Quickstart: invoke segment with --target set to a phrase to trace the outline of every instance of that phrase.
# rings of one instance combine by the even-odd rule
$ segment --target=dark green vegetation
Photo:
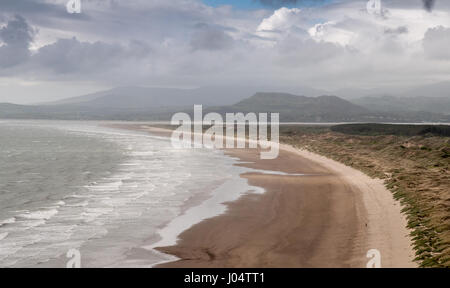
[[[439,136],[450,137],[450,126],[446,125],[403,125],[381,124],[346,124],[344,125],[339,125],[331,127],[332,131],[353,135],[364,135],[368,136],[385,135],[408,136]]]
[[[397,199],[403,204],[413,239],[416,253],[416,261],[423,267],[450,267],[450,138],[435,135],[448,133],[448,127],[438,126],[419,126],[359,124],[360,125],[340,125],[332,127],[291,125],[281,127],[281,141],[331,158],[362,171],[370,176],[384,179],[386,185]],[[344,131],[344,134],[336,131]]]

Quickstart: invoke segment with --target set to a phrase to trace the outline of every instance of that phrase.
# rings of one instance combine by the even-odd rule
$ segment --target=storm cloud
[[[218,50],[223,50],[228,48],[233,45],[233,39],[225,32],[223,28],[217,27],[212,27],[204,23],[199,23],[196,27],[195,31],[191,39],[191,45],[194,50],[211,50],[209,51]]]
[[[15,15],[4,27],[0,29],[0,39],[3,44],[0,48],[0,67],[5,68],[12,67],[26,61],[30,56],[29,47],[35,35],[35,32],[33,28],[29,26],[25,19],[19,15]]]
[[[423,0],[424,7],[427,11],[431,11],[433,9],[435,2],[435,0]]]

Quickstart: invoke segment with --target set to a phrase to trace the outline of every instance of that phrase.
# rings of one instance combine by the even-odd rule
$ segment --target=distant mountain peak
[[[221,107],[222,113],[227,109],[234,111],[245,112],[263,113],[266,112],[279,113],[281,121],[288,122],[299,122],[303,121],[320,122],[331,122],[336,121],[341,122],[350,121],[354,121],[361,116],[371,114],[368,109],[361,107],[339,97],[326,95],[317,97],[298,96],[293,94],[276,92],[260,92],[255,94],[251,97],[243,100],[229,108],[225,107]]]

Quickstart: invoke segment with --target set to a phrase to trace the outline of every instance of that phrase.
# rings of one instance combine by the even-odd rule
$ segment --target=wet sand
[[[383,267],[415,267],[409,232],[406,228],[406,219],[401,213],[401,208],[380,180],[373,179],[354,169],[324,157],[305,151],[301,151],[290,146],[282,145],[279,158],[272,160],[259,160],[259,150],[249,149],[234,149],[225,151],[230,155],[241,159],[246,167],[306,175],[298,176],[291,176],[248,173],[240,175],[248,180],[250,185],[262,187],[267,191],[263,195],[249,194],[236,201],[227,204],[228,210],[225,214],[198,223],[182,233],[176,246],[158,248],[159,251],[176,256],[181,260],[160,265],[158,267],[330,267],[365,267],[369,259],[365,256],[369,249],[378,249],[381,253],[381,262]],[[168,130],[140,126],[132,128],[169,136]]]

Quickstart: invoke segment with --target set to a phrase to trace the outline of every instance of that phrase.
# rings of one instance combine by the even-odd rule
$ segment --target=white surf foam
[[[6,238],[9,234],[10,233],[6,232],[4,233],[0,233],[0,240],[2,240]]]
[[[18,217],[19,217],[32,220],[48,220],[50,219],[58,213],[58,210],[56,209],[50,209],[48,210],[39,210],[18,215]]]
[[[16,218],[14,217],[10,218],[9,218],[5,220],[0,221],[0,227],[4,226],[8,224],[12,224],[16,222]]]

